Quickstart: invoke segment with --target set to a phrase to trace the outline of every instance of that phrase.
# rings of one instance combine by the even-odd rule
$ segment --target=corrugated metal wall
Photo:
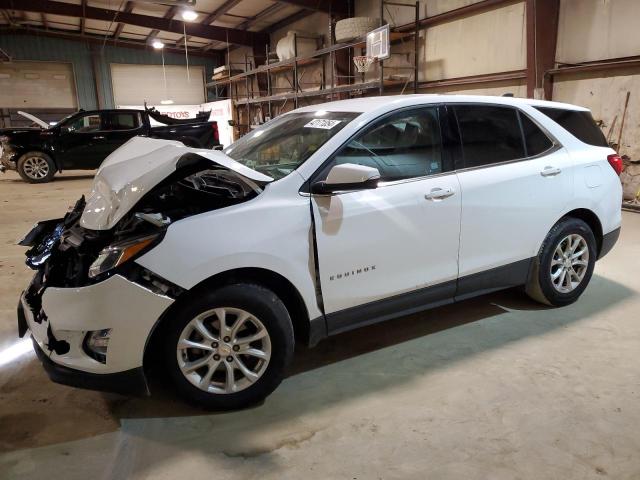
[[[98,52],[98,74],[101,87],[101,95],[104,100],[103,108],[110,108],[114,107],[109,64],[113,63],[150,64],[161,64],[161,56],[157,51],[117,47],[106,45],[103,51],[100,45],[83,42],[27,34],[11,35],[2,34],[0,38],[0,47],[17,60],[63,61],[72,63],[75,75],[79,107],[85,109],[96,109],[98,105],[94,80],[91,56],[91,48]],[[206,78],[210,78],[212,72],[216,65],[215,60],[204,57],[189,56],[190,65],[201,65],[205,67]],[[185,65],[185,56],[180,54],[165,53],[165,63],[169,65]]]

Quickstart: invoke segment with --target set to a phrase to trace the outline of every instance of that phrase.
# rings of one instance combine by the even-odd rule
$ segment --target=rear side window
[[[608,147],[605,136],[595,122],[589,111],[578,111],[555,108],[537,107],[535,108],[553,120],[581,141],[590,145],[604,147]]]
[[[525,141],[526,151],[526,155],[530,157],[538,155],[548,150],[553,146],[553,142],[548,137],[531,119],[521,112],[519,114]]]
[[[526,156],[517,110],[512,108],[486,105],[461,105],[454,107],[462,141],[465,167],[473,167],[486,165],[523,158]]]
[[[128,112],[124,113],[107,113],[108,122],[108,126],[109,130],[129,130],[138,128],[140,125],[140,115],[137,113],[133,113]]]

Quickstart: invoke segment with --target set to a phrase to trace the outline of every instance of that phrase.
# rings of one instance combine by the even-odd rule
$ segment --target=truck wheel
[[[562,219],[551,229],[543,243],[539,253],[535,260],[526,289],[527,294],[536,301],[552,306],[562,306],[570,304],[576,301],[586,288],[592,276],[597,256],[595,237],[590,227],[583,220],[567,217]]]
[[[293,356],[294,344],[293,328],[287,309],[279,298],[270,290],[254,284],[233,284],[189,299],[171,320],[166,331],[163,350],[169,376],[180,395],[190,402],[209,409],[237,409],[253,404],[267,397],[282,381],[285,371]]]
[[[45,183],[52,180],[56,172],[56,167],[52,158],[43,152],[32,151],[24,154],[18,159],[17,166],[17,170],[22,179],[29,183]]]

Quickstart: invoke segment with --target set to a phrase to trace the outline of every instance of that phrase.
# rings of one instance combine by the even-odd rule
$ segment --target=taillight
[[[623,169],[623,161],[621,157],[617,154],[610,154],[612,155],[608,155],[607,159],[609,163],[612,167],[618,176],[619,175],[620,175]]]
[[[219,134],[218,129],[217,122],[213,122],[212,124],[213,134],[215,141],[219,143]]]

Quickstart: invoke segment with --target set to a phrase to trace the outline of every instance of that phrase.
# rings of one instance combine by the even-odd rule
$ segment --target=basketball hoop
[[[372,64],[376,59],[376,57],[370,56],[354,56],[353,61],[357,69],[357,71],[362,73],[367,72]]]

